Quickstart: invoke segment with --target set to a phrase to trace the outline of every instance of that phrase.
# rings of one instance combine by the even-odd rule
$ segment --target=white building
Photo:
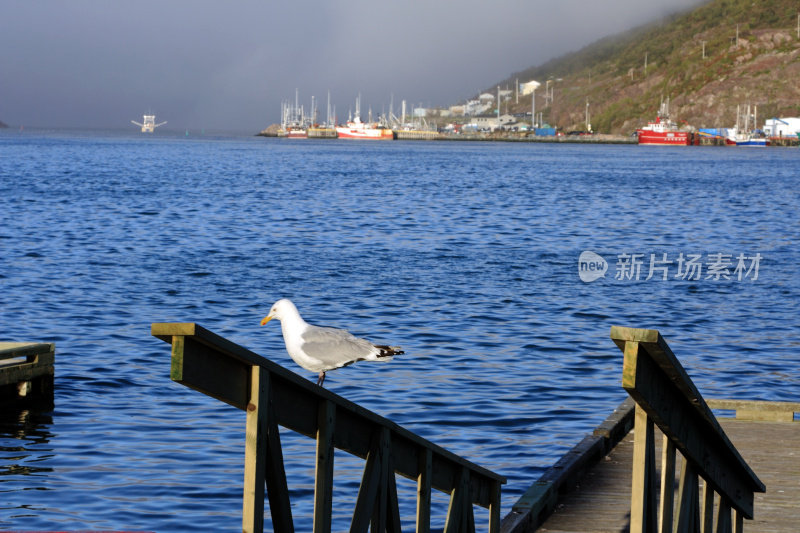
[[[767,137],[794,137],[800,130],[800,118],[794,117],[786,117],[782,118],[771,118],[766,121],[763,129]]]
[[[516,119],[511,115],[506,114],[502,115],[498,119],[497,115],[493,114],[491,115],[483,115],[474,117],[472,123],[480,130],[488,130],[493,131],[499,128],[515,123]]]

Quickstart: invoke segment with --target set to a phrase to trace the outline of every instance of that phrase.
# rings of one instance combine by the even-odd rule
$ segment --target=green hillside
[[[688,13],[678,14],[654,24],[601,40],[578,51],[517,73],[493,86],[512,87],[517,79],[521,82],[537,79],[543,86],[537,92],[537,111],[543,111],[545,120],[564,129],[584,129],[587,100],[593,131],[611,133],[628,133],[652,119],[662,99],[670,98],[671,117],[696,127],[723,127],[735,124],[737,105],[757,105],[759,125],[764,119],[775,116],[800,116],[800,40],[798,36],[798,1],[793,0],[714,0]],[[530,97],[520,98],[519,104],[509,106],[510,112],[525,112],[531,109]],[[551,105],[545,105],[544,86],[550,78],[554,97]]]

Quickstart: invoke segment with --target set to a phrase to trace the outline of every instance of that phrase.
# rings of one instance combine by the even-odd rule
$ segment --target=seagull
[[[290,356],[298,365],[307,370],[319,373],[317,385],[322,386],[327,371],[343,367],[359,361],[390,361],[394,355],[404,354],[400,347],[374,344],[368,340],[356,337],[342,329],[311,325],[304,321],[293,302],[287,299],[281,299],[274,304],[269,313],[261,322],[262,326],[274,318],[281,320],[281,327],[287,351]]]

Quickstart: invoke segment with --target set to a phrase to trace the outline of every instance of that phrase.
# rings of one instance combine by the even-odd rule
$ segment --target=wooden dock
[[[51,343],[9,342],[0,342],[0,403],[5,404],[23,402],[43,402],[51,404],[53,400],[54,361],[55,345]]]
[[[797,502],[800,497],[800,421],[786,422],[747,420],[719,417],[720,424],[732,442],[766,486],[767,492],[755,495],[755,519],[746,523],[747,530],[766,533],[789,533],[797,531],[800,524],[800,506]],[[582,458],[589,463],[565,493],[558,496],[552,507],[552,514],[534,531],[547,532],[615,532],[628,531],[630,526],[631,490],[633,463],[634,434],[631,429],[608,453],[585,457],[579,452],[570,452],[575,458],[567,464]],[[774,411],[764,410],[765,419],[780,411],[786,404],[772,403]],[[659,457],[663,452],[662,439],[656,439],[656,453]],[[626,416],[633,418],[633,404],[628,402]],[[715,400],[707,400],[710,405],[715,406]],[[794,408],[800,410],[800,404],[794,404]],[[759,402],[740,402],[754,405]]]
[[[396,474],[417,481],[417,505],[416,530],[420,533],[431,532],[432,490],[451,495],[444,531],[448,533],[475,533],[476,523],[473,507],[477,505],[489,510],[488,532],[499,532],[501,491],[505,477],[478,466],[377,415],[194,323],[153,323],[151,334],[171,344],[171,379],[246,412],[242,532],[259,533],[265,529],[265,495],[269,502],[269,513],[274,531],[292,533],[295,529],[278,425],[316,440],[313,533],[330,533],[332,529],[334,450],[338,449],[365,460],[364,472],[353,514],[350,531],[364,533],[368,531],[393,533],[401,531]]]
[[[624,352],[623,386],[631,395],[612,415],[533,484],[504,519],[500,530],[505,533],[540,532],[704,532],[718,531],[793,532],[800,530],[800,403],[703,399],[657,331],[612,327],[612,337]],[[661,430],[655,439],[654,425]]]

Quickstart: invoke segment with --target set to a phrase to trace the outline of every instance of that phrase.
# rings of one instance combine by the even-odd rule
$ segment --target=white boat
[[[757,106],[754,110],[753,114],[750,113],[750,104],[747,104],[746,110],[744,114],[741,113],[741,107],[737,105],[737,124],[732,128],[728,128],[725,141],[728,146],[738,146],[761,147],[769,146],[769,141],[763,133],[752,130],[749,127],[751,115],[753,118],[753,124],[756,124],[757,118]],[[744,126],[744,130],[739,128],[743,118]]]
[[[366,123],[361,120],[360,113],[360,95],[356,102],[356,109],[355,116],[349,119],[344,126],[336,126],[337,138],[344,139],[386,140],[394,140],[394,135],[393,130],[382,124],[370,122]]]
[[[154,132],[154,129],[167,123],[166,121],[156,124],[155,121],[155,115],[149,115],[145,114],[143,117],[143,123],[141,123],[131,120],[132,123],[136,125],[141,127],[141,132],[146,133],[150,133]]]

